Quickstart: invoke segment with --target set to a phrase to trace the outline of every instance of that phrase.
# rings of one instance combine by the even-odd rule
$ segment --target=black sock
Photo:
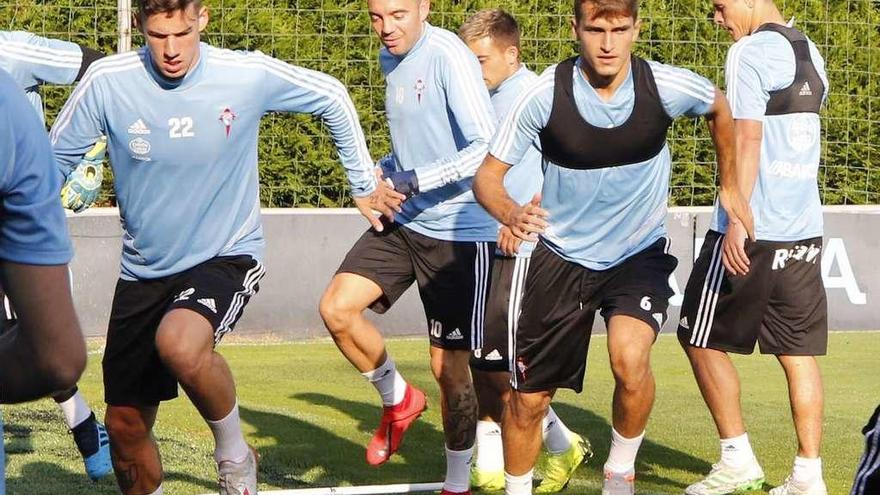
[[[89,417],[71,430],[77,447],[83,457],[87,457],[96,453],[99,449],[96,418],[93,411]]]

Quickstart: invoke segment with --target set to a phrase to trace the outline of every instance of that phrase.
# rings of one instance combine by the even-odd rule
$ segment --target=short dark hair
[[[202,6],[201,0],[138,0],[138,15],[139,19],[144,20],[148,17],[156,14],[174,12],[180,10],[185,10],[191,6],[195,7],[197,10]]]
[[[574,0],[574,14],[577,21],[581,20],[584,14],[584,4],[590,3],[594,8],[591,18],[595,19],[599,18],[618,17],[631,17],[638,20],[639,0]]]
[[[487,36],[505,43],[510,46],[520,47],[520,29],[516,20],[510,14],[503,10],[498,8],[481,10],[470,17],[459,29],[459,36],[466,42],[472,41],[483,38]]]

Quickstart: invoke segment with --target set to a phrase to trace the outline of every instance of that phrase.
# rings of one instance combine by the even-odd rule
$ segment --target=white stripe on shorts
[[[248,270],[245,275],[241,290],[238,291],[234,294],[229,307],[220,324],[215,331],[215,345],[218,345],[223,336],[232,330],[231,326],[240,315],[246,300],[255,294],[255,287],[265,274],[265,268],[258,260],[255,266]]]
[[[723,275],[723,265],[721,262],[721,246],[723,239],[723,235],[717,239],[713,248],[713,252],[705,278],[700,300],[700,303],[697,311],[691,338],[689,344],[699,347],[705,347],[707,343],[712,323],[714,319],[714,311],[717,303],[718,293]]]
[[[483,344],[483,333],[489,273],[489,252],[488,243],[484,242],[476,242],[475,275],[474,292],[475,292],[472,312],[471,329],[471,349],[481,349]]]

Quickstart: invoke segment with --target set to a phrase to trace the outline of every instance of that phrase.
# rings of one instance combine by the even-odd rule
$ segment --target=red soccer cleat
[[[409,427],[422,413],[426,408],[426,398],[425,393],[408,384],[403,400],[399,404],[392,406],[384,406],[380,424],[367,447],[366,460],[371,465],[378,466],[387,462],[391,455],[397,451],[402,441],[404,433]]]
[[[441,491],[441,495],[471,495],[471,492],[472,491],[468,490],[464,492],[454,492],[444,489]]]

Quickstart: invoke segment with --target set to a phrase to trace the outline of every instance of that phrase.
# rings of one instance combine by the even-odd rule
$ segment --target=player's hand
[[[497,246],[503,255],[512,257],[516,255],[523,240],[513,234],[510,228],[504,225],[502,225],[499,230],[497,241]]]
[[[748,273],[749,269],[750,261],[744,249],[748,236],[744,227],[739,221],[731,221],[728,226],[722,245],[722,261],[726,269],[733,275],[744,275]]]
[[[749,239],[755,241],[754,221],[749,203],[738,190],[725,189],[723,188],[719,190],[719,202],[721,206],[726,212],[731,222],[739,221],[742,225]]]
[[[354,199],[356,206],[360,212],[370,223],[373,228],[378,232],[382,232],[384,228],[382,221],[373,212],[378,212],[390,222],[394,220],[394,211],[400,212],[402,203],[405,198],[403,195],[393,190],[381,177],[381,171],[377,170],[377,187],[370,195]]]
[[[68,177],[61,191],[61,199],[64,207],[73,211],[79,213],[92,206],[100,194],[103,177],[103,160],[106,154],[106,137],[101,137]]]
[[[516,237],[524,241],[531,242],[536,242],[538,239],[538,234],[543,233],[548,225],[549,212],[540,207],[541,197],[541,193],[536,193],[530,202],[512,209],[508,215],[508,221],[505,223]]]

